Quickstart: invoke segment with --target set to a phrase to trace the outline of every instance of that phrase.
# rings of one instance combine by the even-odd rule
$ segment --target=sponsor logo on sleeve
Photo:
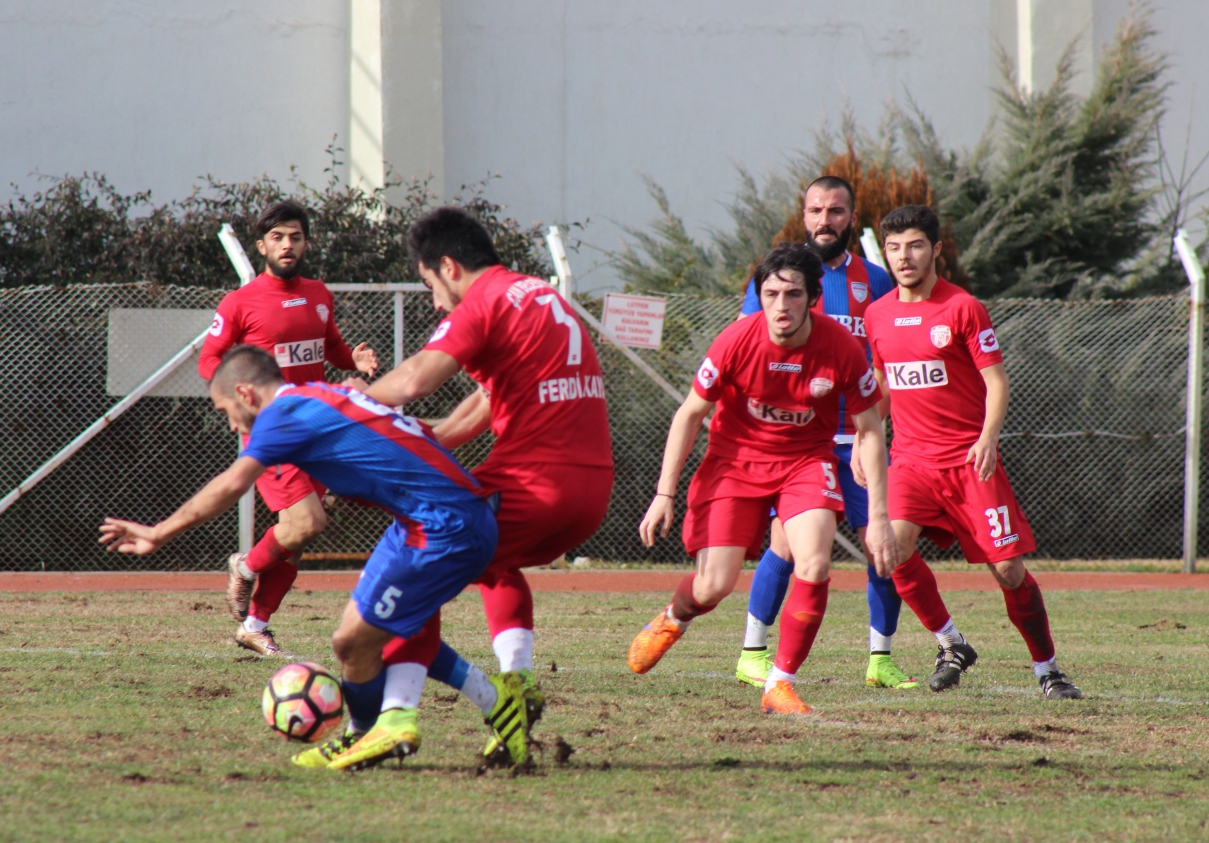
[[[918,316],[911,317],[901,317],[895,318],[894,323],[895,327],[912,326],[918,326],[922,324],[922,317]]]
[[[719,370],[710,358],[705,358],[698,371],[697,376],[698,382],[706,389],[711,389],[719,376]]]
[[[283,368],[324,362],[324,339],[313,339],[290,343],[279,343],[274,346],[274,356],[278,365]]]
[[[862,282],[851,282],[850,287],[853,298],[858,302],[863,303],[868,297],[869,293],[869,289],[868,285]]]
[[[769,371],[773,371],[795,373],[799,373],[803,370],[801,364],[777,362],[769,362]]]
[[[952,335],[951,329],[946,325],[936,325],[931,328],[930,333],[930,339],[933,345],[937,348],[943,348],[951,343]]]
[[[794,410],[788,410],[779,408],[760,402],[753,398],[749,398],[747,402],[748,411],[751,416],[762,422],[781,425],[806,426],[815,416],[814,409]]]
[[[224,317],[220,314],[216,312],[209,331],[209,335],[217,337],[221,335],[224,329],[225,323]]]
[[[1000,347],[997,338],[993,329],[986,329],[979,333],[978,338],[980,347],[983,352],[988,353],[997,351]]]
[[[948,384],[947,371],[944,360],[930,360],[888,364],[885,370],[888,387],[892,390],[907,390],[940,387]]]
[[[871,395],[877,387],[877,382],[872,369],[868,369],[866,373],[858,380],[858,387],[861,397],[867,397]]]
[[[441,340],[448,334],[451,328],[451,321],[445,319],[437,328],[428,340],[428,343],[433,343]]]
[[[330,314],[330,310],[326,305],[321,303],[316,306],[316,311],[322,322],[327,323]]]
[[[834,387],[834,382],[826,378],[812,378],[809,384],[810,396],[817,398],[827,395]]]
[[[294,298],[296,299],[284,300],[282,303],[283,308],[289,308],[306,305],[307,301],[306,297]]]

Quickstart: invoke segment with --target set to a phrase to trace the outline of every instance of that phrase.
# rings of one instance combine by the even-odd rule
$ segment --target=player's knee
[[[333,652],[342,665],[356,665],[365,660],[367,656],[372,656],[368,642],[364,641],[355,630],[340,628],[333,634],[332,641]]]
[[[1026,567],[1021,556],[1012,559],[992,564],[990,568],[993,575],[1001,587],[1010,590],[1016,589],[1025,581]]]

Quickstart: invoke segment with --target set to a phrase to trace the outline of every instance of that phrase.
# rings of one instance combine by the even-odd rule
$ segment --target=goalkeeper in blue
[[[818,252],[824,265],[823,294],[817,307],[847,328],[869,354],[863,316],[867,305],[894,289],[894,283],[884,269],[846,250],[857,225],[854,191],[845,179],[826,175],[811,183],[805,191],[803,217],[807,243]],[[767,632],[779,613],[794,568],[780,520],[773,519],[770,547],[759,562],[751,587],[744,645],[735,673],[740,681],[763,689],[773,658],[767,644]],[[867,684],[874,687],[915,688],[919,683],[898,668],[890,656],[902,602],[890,577],[879,577],[869,564],[867,593],[870,618],[870,659],[866,675]],[[868,492],[855,481],[850,467],[855,431],[851,418],[841,410],[841,422],[834,439],[847,521],[863,543],[868,516]],[[744,316],[761,310],[753,285],[749,285],[741,311]]]
[[[399,414],[357,391],[317,382],[297,386],[286,382],[273,356],[261,348],[242,344],[228,352],[210,380],[210,397],[233,429],[249,437],[238,459],[165,520],[151,527],[108,517],[101,527],[101,542],[122,553],[147,554],[231,508],[262,474],[284,464],[296,466],[337,494],[379,507],[394,518],[368,560],[333,637],[333,648],[342,668],[342,685],[351,718],[343,736],[300,753],[292,759],[300,766],[355,770],[415,754],[421,745],[417,711],[428,670],[441,649],[439,609],[480,576],[495,552],[498,536],[492,501],[476,481],[417,419]],[[529,726],[522,676],[506,672],[489,677],[470,665],[459,688],[482,710],[494,736],[518,765],[529,761]],[[407,657],[385,669],[381,648],[398,636]]]

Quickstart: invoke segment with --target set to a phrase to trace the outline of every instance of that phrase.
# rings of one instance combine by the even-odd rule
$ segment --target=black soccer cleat
[[[962,673],[974,665],[977,660],[977,654],[973,647],[964,641],[945,647],[939,647],[938,655],[935,661],[935,670],[929,680],[929,686],[935,693],[959,686]]]
[[[1082,699],[1083,695],[1080,689],[1071,682],[1066,675],[1055,670],[1039,678],[1040,684],[1043,695],[1046,699]]]

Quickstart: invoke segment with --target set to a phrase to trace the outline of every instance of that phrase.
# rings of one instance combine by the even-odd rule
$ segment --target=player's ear
[[[256,242],[256,246],[258,253],[262,256],[267,256],[267,247],[263,239],[258,239]]]

